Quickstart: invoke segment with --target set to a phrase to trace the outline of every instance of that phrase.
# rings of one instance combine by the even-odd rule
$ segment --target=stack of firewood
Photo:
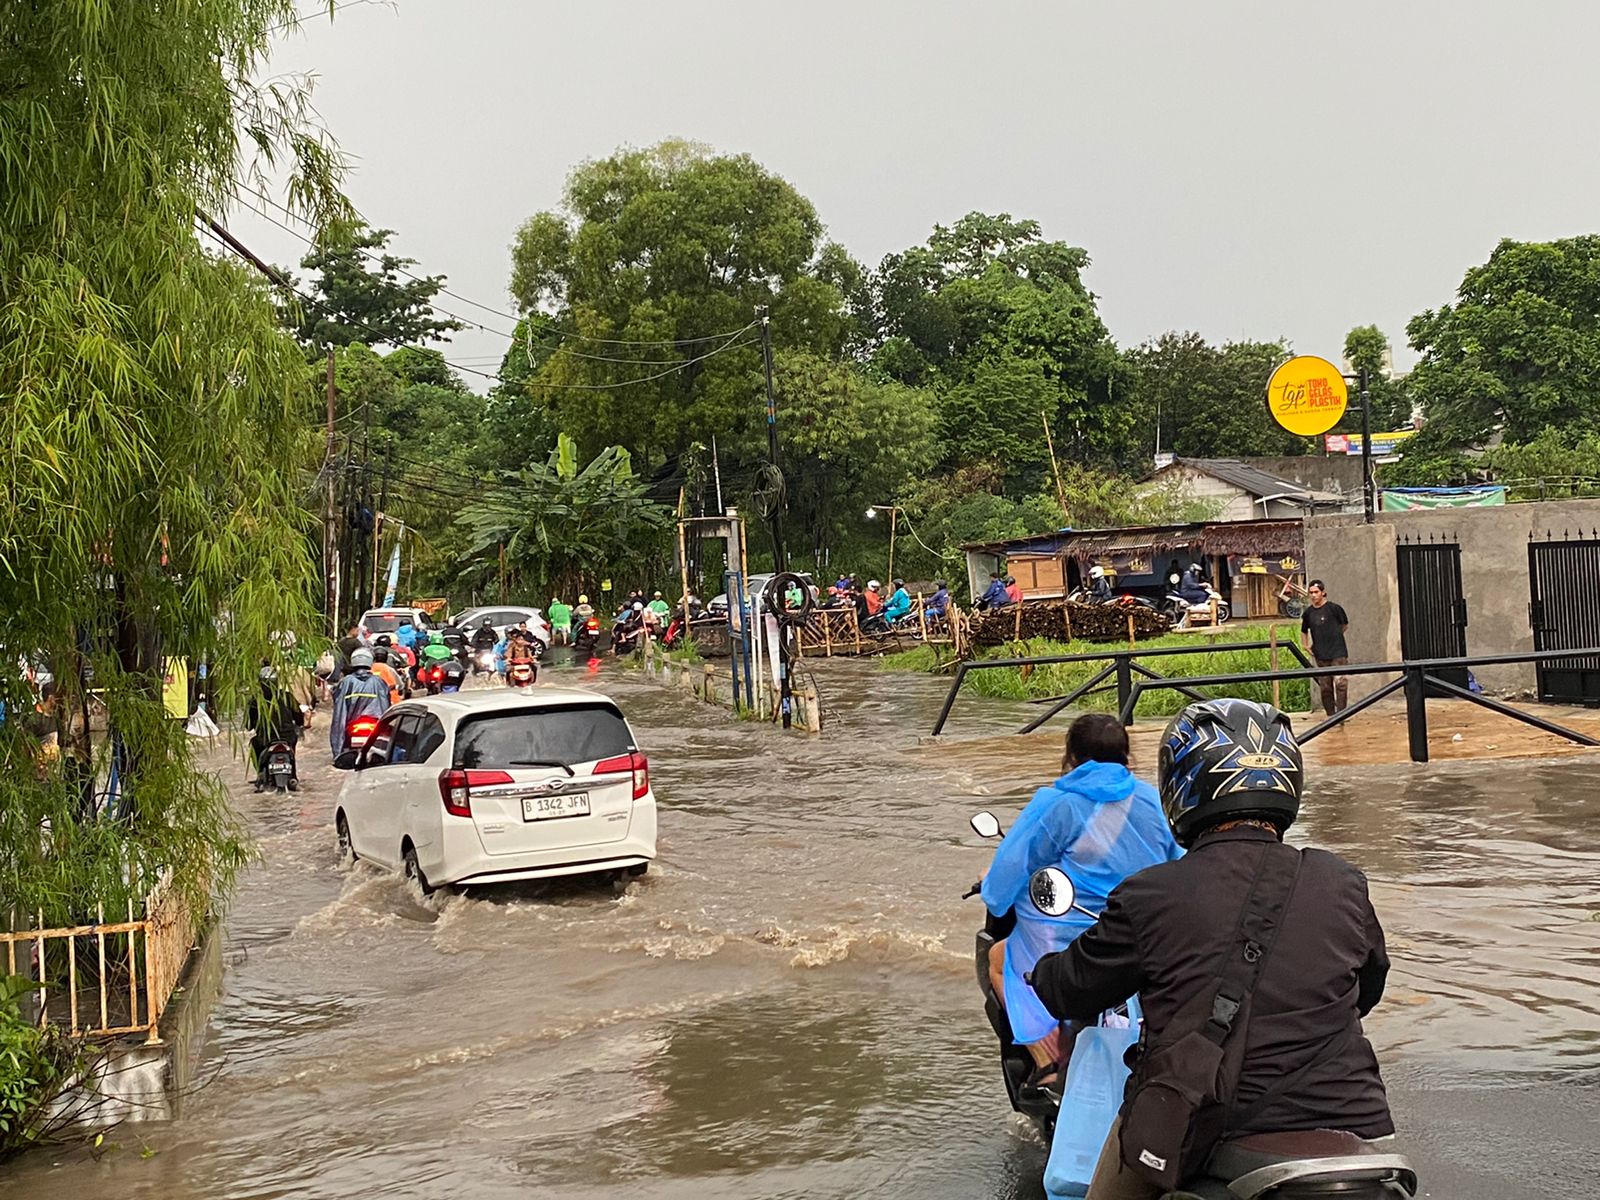
[[[1057,601],[1052,602],[1030,602],[989,612],[973,612],[967,618],[968,645],[980,649],[1035,637],[1065,642],[1069,638],[1099,642],[1126,641],[1131,634],[1137,641],[1169,632],[1170,620],[1147,606],[1115,604],[1095,605]]]

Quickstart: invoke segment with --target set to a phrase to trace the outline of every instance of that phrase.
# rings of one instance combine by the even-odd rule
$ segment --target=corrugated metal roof
[[[1171,466],[1186,466],[1213,476],[1241,489],[1258,499],[1269,498],[1297,499],[1309,503],[1321,502],[1332,503],[1343,499],[1335,494],[1307,488],[1303,485],[1271,474],[1238,459],[1228,458],[1207,459],[1203,458],[1176,458]]]

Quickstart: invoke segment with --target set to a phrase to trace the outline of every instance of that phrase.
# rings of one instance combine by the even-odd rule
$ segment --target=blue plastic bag
[[[1085,1195],[1111,1126],[1123,1102],[1125,1086],[1130,1072],[1123,1059],[1127,1050],[1138,1041],[1140,1014],[1136,998],[1128,1004],[1129,1027],[1112,1028],[1102,1024],[1082,1030],[1076,1039],[1068,1068],[1062,1100],[1044,1177],[1045,1189],[1051,1200]]]

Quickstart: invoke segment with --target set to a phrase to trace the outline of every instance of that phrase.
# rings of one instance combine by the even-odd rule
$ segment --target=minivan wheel
[[[345,815],[341,810],[336,817],[336,833],[340,865],[347,865],[356,861],[357,857],[353,849],[348,824]]]
[[[429,883],[417,859],[416,851],[411,844],[407,843],[403,850],[403,867],[405,878],[416,883],[421,893],[425,896],[432,894],[434,889]]]

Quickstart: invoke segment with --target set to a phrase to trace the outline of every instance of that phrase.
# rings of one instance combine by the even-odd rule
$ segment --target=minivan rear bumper
[[[522,869],[500,869],[476,874],[445,882],[458,886],[484,885],[588,874],[595,874],[634,868],[636,874],[651,861],[650,857],[635,855],[564,864],[553,867],[533,867]]]

